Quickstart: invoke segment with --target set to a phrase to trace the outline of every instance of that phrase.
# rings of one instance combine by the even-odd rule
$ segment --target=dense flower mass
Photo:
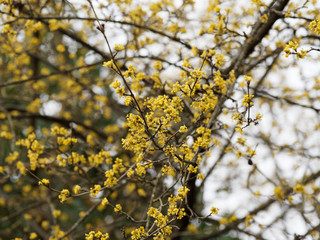
[[[85,239],[89,240],[122,239],[186,240],[191,239],[319,239],[319,234],[319,142],[320,84],[318,64],[320,26],[318,1],[269,0],[231,1],[214,0],[156,1],[108,0],[102,1],[0,0],[0,235],[0,239],[47,239],[52,240]]]

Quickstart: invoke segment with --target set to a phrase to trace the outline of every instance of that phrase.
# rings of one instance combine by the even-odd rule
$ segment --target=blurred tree
[[[107,1],[1,0],[0,73],[0,239],[182,239],[318,239],[320,227],[319,189],[320,177],[320,125],[319,116],[320,109],[319,46],[320,36],[319,3],[315,0],[223,1],[219,0],[151,1],[111,0]]]

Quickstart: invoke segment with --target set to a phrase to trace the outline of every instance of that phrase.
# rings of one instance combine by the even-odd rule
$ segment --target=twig
[[[89,215],[97,208],[100,203],[99,201],[98,203],[94,204],[91,208],[87,210],[83,216],[76,221],[70,229],[66,231],[64,235],[58,238],[57,240],[60,240],[71,234]]]

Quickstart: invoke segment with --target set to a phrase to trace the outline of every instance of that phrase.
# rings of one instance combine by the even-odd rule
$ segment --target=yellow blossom
[[[217,215],[220,209],[215,207],[211,207],[210,211],[211,213],[212,214]]]
[[[66,50],[64,45],[60,44],[56,47],[56,48],[58,52],[62,53],[66,51],[64,50]]]
[[[260,121],[262,120],[263,115],[259,113],[256,114],[256,119]]]
[[[105,206],[109,204],[109,202],[107,198],[106,197],[102,199],[101,204],[101,205]]]
[[[198,230],[196,226],[192,224],[188,224],[187,228],[189,232],[193,232],[194,233],[198,232]]]
[[[194,166],[190,164],[187,169],[188,171],[192,173],[196,173],[198,169],[198,167],[196,166]]]
[[[98,196],[97,195],[101,190],[101,185],[94,185],[94,188],[90,188],[90,196],[94,197]]]
[[[22,175],[25,175],[26,173],[26,169],[23,163],[24,162],[18,161],[16,165],[18,170],[19,170]]]
[[[284,192],[281,186],[276,186],[274,189],[274,194],[278,200],[283,200],[284,196]]]
[[[304,193],[304,186],[302,184],[298,184],[292,189],[297,193]]]
[[[202,173],[198,173],[197,178],[197,179],[202,180],[204,180],[204,175]]]
[[[52,213],[54,218],[56,218],[60,216],[61,214],[61,210],[54,210]]]
[[[245,75],[244,76],[245,81],[247,84],[251,84],[250,83],[252,79],[252,77]]]
[[[154,63],[153,67],[158,70],[160,70],[162,67],[162,62],[160,61],[158,61]]]
[[[188,61],[186,57],[183,61],[182,67],[183,66],[187,68],[191,67],[191,63],[189,62]]]
[[[139,196],[144,197],[148,196],[147,195],[147,194],[144,189],[140,188],[137,190]]]
[[[114,79],[116,80],[111,84],[110,83],[110,87],[115,88],[115,89],[120,87],[121,85],[121,84],[118,79]]]
[[[262,15],[260,18],[259,18],[262,23],[266,23],[268,21],[268,17],[267,14]]]
[[[248,227],[250,226],[253,220],[253,215],[247,215],[245,219],[245,226]]]
[[[114,209],[115,212],[119,212],[122,211],[122,206],[120,204],[116,204],[115,208]]]
[[[30,232],[30,236],[29,239],[35,239],[39,236],[34,232],[32,232],[31,234]]]
[[[227,218],[223,218],[219,220],[219,223],[222,225],[224,225],[228,223],[228,219]]]
[[[39,112],[39,111],[41,107],[41,102],[40,98],[36,98],[36,99],[29,103],[29,104],[26,109],[27,109],[28,112],[35,113]]]
[[[216,58],[215,64],[218,68],[222,68],[220,67],[227,61],[224,59],[224,55],[218,53],[218,54],[215,55],[215,60]]]
[[[62,202],[63,204],[64,200],[65,202],[70,193],[68,189],[63,189],[60,193],[58,197],[59,197],[61,204]]]
[[[120,51],[124,49],[124,47],[120,44],[115,44],[114,50],[115,48],[116,51]]]
[[[59,22],[55,19],[50,19],[49,21],[49,25],[50,31],[54,31],[59,29],[61,25],[60,26],[60,22]]]
[[[253,105],[253,101],[252,100],[254,96],[255,95],[244,95],[244,99],[242,101],[244,105],[244,106],[249,107]]]
[[[256,191],[255,193],[254,191],[254,196],[258,197],[259,196],[261,195],[260,191]]]
[[[313,32],[314,32],[319,35],[320,35],[320,20],[313,20],[309,25],[309,29]]]
[[[73,188],[74,195],[75,194],[79,194],[81,190],[81,187],[79,185],[75,185]]]
[[[45,179],[43,179],[37,183],[40,185],[43,185],[41,184],[45,185],[49,185],[50,181],[49,180],[44,178]]]
[[[149,234],[145,233],[145,230],[143,226],[140,226],[140,227],[136,229],[131,232],[131,239],[133,240],[137,240],[142,238],[143,237],[147,237],[148,235]]]
[[[11,132],[5,131],[1,131],[0,134],[1,139],[2,138],[9,139],[9,140],[13,138],[13,136]]]
[[[103,64],[103,68],[104,67],[112,68],[113,66],[113,59],[109,60],[108,62],[104,62]]]
[[[181,200],[183,200],[186,195],[190,190],[185,186],[182,187],[181,186],[178,190],[178,193],[177,198]]]
[[[187,127],[184,125],[182,126],[181,126],[179,130],[181,133],[185,133],[187,131]]]
[[[98,231],[90,231],[90,232],[85,234],[85,240],[95,240],[93,239],[105,240],[109,239],[109,235],[108,233],[104,233],[104,235],[102,232]]]
[[[44,230],[48,230],[50,226],[50,222],[46,220],[45,220],[41,222],[41,226]]]
[[[15,161],[19,156],[19,153],[15,151],[16,152],[10,153],[9,152],[9,156],[6,157],[5,160],[7,163],[11,163]]]

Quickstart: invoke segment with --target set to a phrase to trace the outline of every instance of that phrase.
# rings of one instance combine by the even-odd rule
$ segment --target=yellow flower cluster
[[[291,53],[291,49],[295,51],[296,51],[299,45],[296,41],[292,42],[294,41],[289,41],[288,45],[287,43],[284,49],[284,52],[287,54],[284,56],[288,57]]]
[[[223,218],[219,220],[219,222],[222,226],[223,225],[234,222],[235,221],[238,219],[237,216],[234,215],[228,218]]]
[[[266,23],[268,21],[268,17],[267,14],[262,15],[260,18],[259,18],[262,23]]]
[[[170,216],[170,215],[177,216],[177,219],[181,219],[186,215],[185,210],[184,208],[178,207],[178,205],[177,201],[180,200],[182,202],[184,200],[184,196],[181,200],[179,197],[171,195],[168,199],[169,205],[167,212],[167,215]]]
[[[137,240],[142,238],[143,237],[148,237],[148,235],[149,234],[145,233],[145,230],[143,226],[140,226],[140,227],[136,229],[131,232],[131,239],[133,240]]]
[[[62,127],[53,126],[55,127],[51,128],[51,135],[53,136],[57,136],[57,141],[58,145],[63,146],[67,146],[74,143],[77,143],[77,138],[67,137],[69,133],[68,134],[68,130]]]
[[[253,219],[253,215],[247,215],[245,218],[245,226],[248,227],[252,224]]]
[[[190,164],[187,169],[189,172],[193,173],[197,173],[198,169],[198,167],[196,166],[194,166]]]
[[[252,3],[259,6],[259,7],[264,6],[265,6],[265,2],[264,4],[261,0],[251,0]]]
[[[7,131],[1,131],[0,134],[1,139],[2,138],[9,139],[9,140],[13,138],[13,137],[12,133],[11,133]]]
[[[223,18],[226,16],[224,15],[219,15],[221,16],[219,21],[218,22],[214,22],[210,24],[209,28],[206,30],[202,30],[201,34],[198,35],[204,34],[203,33],[203,31],[205,31],[210,34],[215,33],[219,34],[223,34],[225,31],[225,24],[223,20]],[[215,11],[219,11],[221,9],[219,8],[215,8]]]
[[[77,143],[77,139],[75,138],[67,137],[69,138],[61,137],[57,137],[57,141],[58,145],[63,146],[67,146],[74,143]]]
[[[252,80],[252,77],[250,76],[244,75],[245,82],[246,82],[249,86]]]
[[[118,183],[118,179],[115,177],[115,173],[111,168],[109,171],[108,169],[105,173],[106,181],[105,179],[104,186],[108,187],[112,187],[116,185]]]
[[[27,139],[21,139],[16,142],[16,145],[19,146],[23,146],[27,147],[28,151],[28,156],[30,163],[30,168],[33,172],[38,167],[40,159],[39,160],[39,155],[43,153],[44,149],[44,147],[39,141],[35,139],[36,137],[34,132],[32,132],[32,133],[28,135]]]
[[[34,232],[30,233],[29,239],[35,239],[39,236]]]
[[[58,218],[61,214],[61,210],[59,210],[55,209],[52,213],[54,218]]]
[[[153,239],[165,239],[165,236],[171,235],[172,231],[172,227],[168,225],[169,221],[169,216],[171,215],[176,216],[177,219],[180,219],[184,217],[186,213],[185,214],[185,209],[177,206],[177,202],[178,198],[176,197],[171,196],[168,198],[169,206],[169,207],[167,211],[167,215],[163,215],[157,208],[151,207],[149,209],[147,213],[147,214],[155,219],[155,222],[158,228],[159,228],[158,232]],[[183,191],[185,190],[180,190]]]
[[[9,156],[6,157],[5,160],[8,164],[9,162],[9,164],[13,162],[19,157],[19,153],[16,151],[12,153],[9,153]]]
[[[254,96],[255,95],[244,95],[244,99],[242,101],[244,106],[249,107],[253,106],[253,102],[252,100]]]
[[[71,194],[70,193],[68,189],[63,189],[60,193],[58,197],[59,197],[61,203],[64,203],[62,202],[66,201],[67,197]]]
[[[217,215],[220,209],[215,207],[211,207],[210,212],[212,214]]]
[[[85,234],[85,240],[105,240],[109,239],[109,235],[108,233],[104,233],[104,235],[102,232],[98,231],[90,231],[89,233]]]
[[[167,224],[168,220],[168,217],[163,215],[159,210],[153,207],[150,207],[147,213],[150,216],[156,219],[155,220],[155,221],[158,227],[163,227]]]
[[[190,190],[185,186],[181,187],[178,189],[177,199],[181,200],[182,201],[183,201],[185,197]]]
[[[297,59],[304,58],[308,52],[309,51],[301,49],[299,52],[297,49],[299,47],[299,43],[295,41],[289,41],[289,43],[285,45],[284,51],[285,53],[285,57],[287,57],[292,54],[296,54]],[[293,52],[291,51],[292,49],[293,51]]]
[[[81,163],[85,164],[86,163],[86,159],[85,159],[84,155],[81,155],[75,152],[72,152],[71,155],[66,158],[67,161],[69,165],[74,164],[74,165],[77,164]],[[60,156],[62,155],[58,155],[59,159],[56,160],[60,160]],[[91,165],[89,166],[93,166],[95,165]],[[90,159],[90,156],[89,157]]]
[[[221,66],[227,61],[224,59],[224,55],[219,53],[218,53],[216,54],[215,55],[215,66],[216,64],[217,68],[221,68]]]
[[[62,53],[65,52],[66,49],[64,45],[60,44],[56,47],[56,48],[58,52]]]
[[[45,179],[43,179],[37,183],[40,185],[43,185],[41,184],[45,185],[49,185],[50,181],[49,180],[44,178]]]
[[[133,152],[138,154],[142,152],[148,147],[149,143],[149,141],[144,137],[146,137],[143,120],[142,119],[139,115],[137,115],[130,113],[127,117],[127,121],[125,126],[129,128],[129,132],[125,139],[122,139],[122,144],[125,149],[133,151]]]
[[[24,162],[18,161],[16,164],[17,168],[22,175],[25,175],[26,173],[26,169],[23,163]]]
[[[196,140],[193,144],[193,149],[196,150],[200,147],[205,149],[208,148],[212,141],[211,134],[211,129],[208,129],[202,126],[196,129],[196,133],[199,135]]]
[[[117,51],[122,51],[124,49],[123,45],[119,44],[115,44],[114,50],[115,49]]]
[[[81,186],[77,185],[76,184],[73,188],[73,193],[75,194],[79,194],[81,190]]]
[[[146,14],[146,12],[141,8],[143,7],[139,6],[133,9],[128,12],[128,17],[130,17],[131,21],[135,23],[137,23],[144,22],[143,18]]]
[[[116,204],[115,208],[114,209],[115,212],[119,212],[122,211],[122,206],[120,204]]]
[[[51,128],[51,135],[55,136],[59,135],[64,136],[66,137],[68,134],[68,130],[62,127],[55,126]]]
[[[174,168],[170,166],[164,165],[162,168],[162,175],[166,175],[175,176],[176,174]]]
[[[60,21],[59,21],[56,19],[50,19],[49,22],[49,27],[50,31],[55,31],[59,29],[59,28],[63,28],[64,26],[64,24]]]
[[[38,113],[41,107],[41,100],[38,98],[36,98],[36,99],[29,103],[29,104],[26,109],[27,109],[28,112],[34,113]]]
[[[300,184],[298,184],[293,188],[294,192],[299,193],[305,193],[305,189],[304,185]]]
[[[151,169],[153,165],[151,164],[153,163],[147,162],[145,164],[137,163],[135,171],[137,174],[137,175],[141,176],[145,174],[146,174],[146,169]]]
[[[114,66],[114,64],[113,59],[109,60],[108,62],[104,62],[103,65],[103,67],[113,68]]]
[[[101,202],[101,205],[104,206],[108,205],[109,203],[108,199],[107,198],[103,198]]]
[[[141,72],[137,73],[137,69],[132,65],[128,65],[128,70],[123,73],[123,75],[126,79],[127,82],[130,87],[131,90],[137,93],[141,92],[145,89],[145,85],[142,82],[146,77],[145,73]],[[119,86],[116,90],[116,94],[117,92],[120,96],[124,95],[125,91],[124,88],[121,88],[120,90]]]
[[[260,121],[262,120],[263,115],[259,113],[256,113],[256,119]]]
[[[101,185],[97,185],[99,184],[95,185],[94,184],[94,188],[90,188],[90,196],[92,197],[96,197],[97,195],[101,190]]]
[[[162,69],[162,62],[160,61],[156,61],[153,66],[154,68],[158,70]]]
[[[97,209],[100,211],[103,211],[109,203],[109,201],[106,197],[102,199]]]
[[[320,20],[313,20],[309,25],[309,27],[310,31],[314,32],[319,35],[320,35]]]
[[[88,159],[89,165],[92,166],[99,166],[105,163],[107,164],[111,164],[112,163],[112,159],[109,151],[101,150],[98,154],[94,154],[89,156]]]
[[[281,186],[276,186],[274,189],[274,194],[279,201],[283,200],[284,198],[284,192]]]

